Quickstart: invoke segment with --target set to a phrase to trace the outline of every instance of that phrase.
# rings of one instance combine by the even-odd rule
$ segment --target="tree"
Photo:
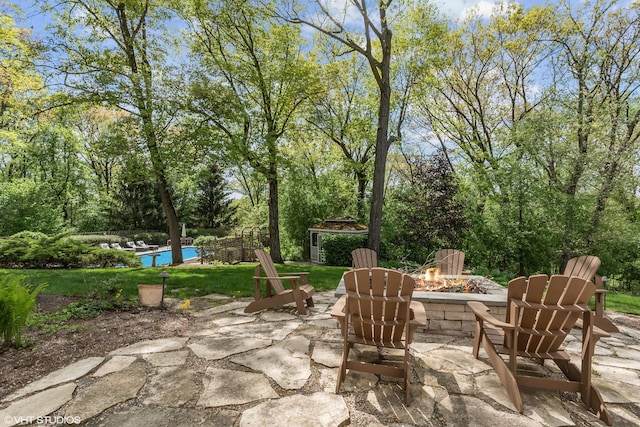
[[[274,262],[283,262],[280,244],[278,193],[282,151],[279,146],[286,143],[285,133],[294,125],[294,115],[317,86],[312,64],[307,61],[298,29],[290,25],[282,25],[272,21],[264,12],[249,1],[240,0],[209,4],[200,0],[191,0],[185,12],[194,40],[193,49],[206,67],[192,87],[192,111],[202,115],[219,131],[220,139],[225,142],[221,149],[229,163],[246,163],[263,176],[269,187],[269,225],[270,253]]]
[[[558,157],[547,157],[546,167],[549,172],[550,182],[566,196],[565,213],[565,232],[562,251],[564,261],[575,255],[575,247],[584,247],[588,252],[597,238],[607,205],[619,186],[624,184],[636,166],[637,144],[640,137],[640,107],[638,103],[640,71],[640,59],[637,54],[640,47],[640,5],[636,2],[621,8],[616,0],[595,0],[574,9],[569,2],[562,2],[558,12],[559,24],[552,39],[559,49],[555,63],[554,90],[558,94],[557,101],[568,116],[569,131],[566,136],[571,145],[560,166]],[[595,188],[594,201],[589,208],[590,218],[581,217],[580,192],[584,187]],[[565,174],[553,173],[559,168],[565,168]],[[580,223],[587,225],[578,229]]]
[[[64,87],[74,95],[76,102],[108,105],[122,110],[136,118],[138,122],[138,132],[135,136],[145,145],[150,159],[151,170],[168,224],[172,250],[172,263],[182,263],[180,239],[181,230],[173,200],[162,146],[170,123],[177,112],[174,107],[178,91],[178,79],[171,80],[171,72],[177,69],[171,63],[170,48],[174,43],[166,27],[171,15],[162,0],[139,0],[118,2],[90,0],[69,0],[50,7],[56,19],[55,36],[49,43],[56,52],[57,69],[65,76]]]
[[[429,254],[443,248],[462,248],[464,233],[468,226],[464,208],[457,198],[458,184],[444,152],[440,150],[427,158],[408,158],[408,163],[412,166],[408,175],[403,177],[403,184],[396,197],[401,206],[398,214],[400,231],[395,242],[407,250],[404,256],[411,256],[415,262],[424,262]]]
[[[308,8],[307,13],[300,12],[295,2],[282,2],[276,12],[279,17],[289,22],[306,25],[337,42],[344,49],[339,54],[354,53],[363,57],[368,64],[378,90],[377,117],[375,143],[375,153],[367,246],[378,252],[380,248],[387,156],[391,145],[402,138],[402,129],[411,88],[415,81],[409,73],[402,82],[393,73],[394,54],[391,25],[395,22],[402,28],[402,17],[405,15],[421,17],[423,28],[431,29],[434,18],[434,10],[417,1],[409,5],[401,1],[396,2],[392,0],[376,2],[372,5],[364,1],[350,0],[344,3],[342,10],[323,0],[315,0],[307,3]],[[395,114],[395,129],[391,131],[392,108]],[[435,39],[422,39],[425,48]],[[397,60],[399,65],[404,59],[411,63],[410,58],[401,56]],[[413,51],[404,53],[414,53],[419,50],[416,43]],[[410,28],[416,31],[420,28],[414,26]],[[424,55],[423,60],[428,61],[428,55]],[[358,21],[354,20],[354,16],[358,16]],[[396,98],[392,99],[395,91]]]
[[[195,214],[200,222],[199,226],[207,228],[218,228],[224,226],[230,226],[235,224],[235,217],[236,209],[230,205],[232,201],[229,197],[230,193],[226,189],[226,184],[219,166],[215,163],[210,163],[201,169],[197,176],[196,183],[195,206]]]
[[[354,175],[357,187],[357,218],[361,220],[365,217],[365,198],[371,178],[372,161],[375,153],[375,140],[370,136],[375,134],[375,99],[375,88],[367,81],[366,64],[360,57],[352,55],[343,59],[330,57],[334,49],[329,49],[324,54],[328,61],[323,68],[323,84],[325,88],[310,104],[306,119],[315,131],[338,147],[343,156],[345,174]]]

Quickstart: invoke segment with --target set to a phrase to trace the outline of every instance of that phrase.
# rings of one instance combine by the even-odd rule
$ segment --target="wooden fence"
[[[254,249],[259,248],[263,248],[268,245],[269,237],[267,232],[256,227],[246,228],[234,236],[223,237],[218,239],[204,247],[201,247],[201,263],[210,263],[216,261],[233,264],[243,262],[256,261]]]

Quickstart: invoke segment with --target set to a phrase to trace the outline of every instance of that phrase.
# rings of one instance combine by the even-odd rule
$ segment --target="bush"
[[[92,267],[137,266],[141,265],[140,259],[133,253],[127,251],[111,250],[106,250],[83,243],[64,235],[47,236],[40,233],[22,232],[0,242],[0,268],[73,268]]]
[[[3,337],[5,345],[11,345],[12,341],[16,347],[22,347],[22,331],[31,313],[35,307],[37,294],[46,286],[44,284],[32,289],[23,283],[27,280],[24,276],[10,275],[0,278],[0,334]]]
[[[322,245],[325,263],[328,265],[337,266],[350,266],[352,262],[351,252],[358,248],[364,247],[366,243],[366,239],[363,235],[343,234],[322,234]]]

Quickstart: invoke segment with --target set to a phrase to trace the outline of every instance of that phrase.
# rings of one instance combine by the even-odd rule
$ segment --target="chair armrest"
[[[333,306],[331,309],[330,314],[333,317],[344,318],[345,314],[344,309],[345,311],[346,302],[347,298],[346,296],[342,296]]]
[[[299,279],[301,276],[253,276],[254,279],[258,279],[275,280],[280,280],[284,279],[286,280]]]
[[[490,313],[490,309],[484,304],[480,302],[476,301],[468,301],[467,304],[475,314],[477,319],[481,319],[483,321],[506,330],[512,330],[516,327],[514,325],[501,321],[496,318]]]
[[[423,303],[416,301],[412,301],[410,305],[410,317],[411,315],[410,324],[417,327],[422,326],[427,326],[427,317],[425,308]]]

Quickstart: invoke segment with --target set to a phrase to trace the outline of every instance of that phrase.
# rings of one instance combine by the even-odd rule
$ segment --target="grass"
[[[253,278],[255,264],[241,264],[232,266],[215,266],[195,267],[82,269],[64,270],[12,270],[0,269],[0,274],[19,274],[27,276],[27,282],[34,286],[43,283],[48,285],[41,293],[76,296],[99,296],[116,295],[119,291],[122,297],[128,299],[137,299],[137,284],[146,284],[163,283],[159,275],[164,269],[171,275],[167,280],[167,295],[185,299],[194,296],[199,296],[216,293],[237,297],[253,297]],[[304,265],[289,264],[276,266],[281,273],[304,271],[309,271],[309,281],[317,291],[332,290],[336,288],[343,273],[348,268],[317,265]],[[640,296],[614,292],[608,292],[606,299],[606,309],[610,311],[640,315]]]
[[[32,285],[47,284],[41,293],[74,296],[104,296],[120,292],[123,298],[137,298],[137,284],[162,284],[160,273],[165,270],[171,275],[166,281],[167,286],[166,291],[168,295],[183,298],[217,293],[235,297],[253,297],[253,278],[255,264],[241,264],[232,266],[170,267],[84,269],[62,270],[53,269],[31,270],[14,270],[0,269],[0,274],[19,274],[27,277],[27,283]],[[315,266],[289,264],[276,267],[281,273],[309,271],[309,281],[317,291],[331,290],[336,288],[346,267]]]

